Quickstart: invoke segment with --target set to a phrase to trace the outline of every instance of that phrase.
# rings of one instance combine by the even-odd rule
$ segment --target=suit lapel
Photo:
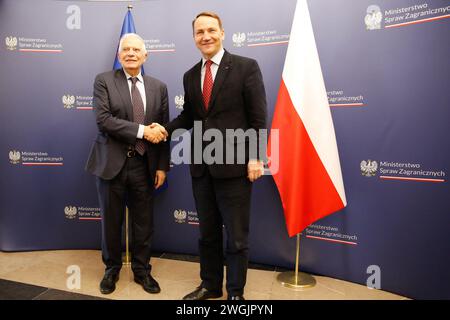
[[[151,80],[148,76],[143,76],[145,89],[146,100],[146,104],[145,119],[144,124],[147,125],[151,123],[153,118],[153,113],[155,110],[155,99],[156,95],[154,87],[152,85]]]
[[[192,80],[193,85],[194,97],[193,97],[198,103],[194,104],[197,111],[202,117],[206,114],[203,99],[203,95],[201,89],[201,77],[202,59],[198,64],[194,66],[194,68],[192,72],[193,82]]]
[[[232,66],[231,59],[231,55],[226,51],[225,51],[218,69],[214,82],[208,110],[209,113],[214,106],[214,102],[228,74],[228,72],[231,68]]]
[[[133,109],[131,99],[130,93],[127,81],[125,74],[122,69],[116,71],[114,80],[116,85],[117,89],[125,107],[125,111],[127,115],[129,121],[133,121],[134,117],[133,113]]]

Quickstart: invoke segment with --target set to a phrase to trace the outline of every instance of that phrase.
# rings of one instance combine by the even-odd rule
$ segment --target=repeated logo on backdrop
[[[246,37],[245,33],[241,33],[237,32],[239,33],[234,33],[232,37],[233,45],[236,47],[240,47],[244,46],[246,38]]]
[[[338,90],[332,90],[327,92],[328,99],[330,108],[331,107],[361,107],[366,105],[364,101],[364,97],[362,94],[352,95],[347,94],[344,90],[340,89]]]
[[[12,36],[8,37],[6,37],[5,40],[6,48],[9,50],[15,50],[17,47],[17,38]]]
[[[50,155],[48,152],[39,152],[23,151],[19,151],[15,149],[9,151],[9,162],[14,165],[33,166],[63,166],[63,157],[61,156]]]
[[[332,243],[346,245],[350,245],[354,246],[358,244],[358,236],[354,234],[348,234],[338,229],[338,227],[326,225],[323,225],[315,223],[306,228],[303,233],[303,236],[309,239],[325,241]]]
[[[372,5],[367,8],[367,13],[364,20],[367,30],[374,30],[381,29],[382,14],[381,11],[380,7],[376,5]]]
[[[174,42],[170,41],[164,41],[158,38],[159,39],[144,39],[145,47],[146,45],[147,52],[151,53],[166,52],[175,52],[176,50],[176,46]]]
[[[421,164],[408,162],[388,161],[376,161],[368,159],[370,160],[362,160],[360,163],[360,170],[362,175],[366,177],[375,177],[378,173],[380,179],[385,180],[417,181],[418,182],[435,182],[440,183],[445,182],[446,172],[439,169],[431,169]]]
[[[360,165],[361,173],[363,176],[370,177],[375,176],[377,172],[378,167],[378,163],[369,159],[370,160],[364,161],[366,160],[361,161]]]
[[[59,53],[63,52],[63,47],[62,43],[51,42],[47,39],[41,38],[31,38],[19,36],[10,35],[5,38],[5,44],[7,49],[11,51],[17,50],[21,52],[31,52],[54,53]]]
[[[64,105],[64,108],[69,109],[73,108],[74,106],[75,100],[75,96],[71,95],[65,95],[62,97],[62,101]]]
[[[184,104],[184,95],[182,94],[175,96],[174,101],[176,109],[181,110],[183,110]]]
[[[253,47],[275,45],[288,45],[290,35],[282,33],[276,30],[266,30],[264,31],[253,31],[243,32],[239,31],[232,34],[232,38],[233,46],[237,48],[246,47]]]
[[[198,212],[181,209],[176,209],[173,214],[175,222],[179,224],[183,224],[185,223],[193,225],[198,225],[199,223],[197,213]]]
[[[93,96],[83,96],[70,94],[66,94],[62,96],[61,101],[63,105],[64,109],[71,110],[69,109],[80,110],[92,110],[93,108]]]
[[[75,219],[76,217],[77,212],[77,208],[74,206],[67,206],[64,208],[64,212],[67,219]]]
[[[90,208],[92,207],[75,206],[69,205],[64,207],[64,212],[66,219],[71,220],[101,220],[100,208],[96,207]]]
[[[426,2],[421,3],[416,3],[406,7],[392,8],[393,7],[385,8],[381,8],[377,5],[370,5],[367,9],[366,14],[364,18],[364,22],[367,30],[377,30],[382,29],[382,25],[386,28],[393,28],[402,27],[410,25],[429,22],[433,22],[444,19],[450,18],[450,6],[448,3],[444,6],[431,6]]]

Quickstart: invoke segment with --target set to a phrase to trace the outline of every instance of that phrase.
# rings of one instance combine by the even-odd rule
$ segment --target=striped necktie
[[[144,124],[145,116],[144,110],[144,106],[141,95],[138,88],[137,89],[136,83],[139,79],[136,77],[131,77],[130,79],[132,83],[131,92],[131,96],[133,108],[134,122],[140,124]],[[146,150],[144,141],[141,139],[137,139],[136,146],[135,144],[135,149],[140,155],[144,155]]]
[[[212,61],[211,60],[207,60],[205,64],[206,69],[205,70],[205,75],[203,85],[203,98],[204,102],[205,110],[208,110],[208,108],[211,96],[213,86],[213,82],[211,68]]]

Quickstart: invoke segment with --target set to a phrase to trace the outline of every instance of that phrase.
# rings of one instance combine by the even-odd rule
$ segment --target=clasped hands
[[[144,127],[144,139],[145,139],[152,143],[156,144],[161,142],[162,141],[167,141],[168,134],[166,130],[163,126],[158,123],[153,123]]]
[[[157,123],[153,123],[144,127],[144,138],[152,143],[156,144],[162,141],[167,141],[168,134],[165,128],[161,125]],[[256,181],[259,178],[264,174],[264,166],[262,161],[254,159],[251,159],[247,165],[247,169],[248,179],[252,182]]]

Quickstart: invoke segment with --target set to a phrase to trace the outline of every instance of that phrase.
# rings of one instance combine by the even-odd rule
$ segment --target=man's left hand
[[[161,170],[157,170],[156,172],[155,179],[154,183],[155,189],[158,189],[164,182],[166,178],[166,174],[165,171]]]
[[[262,176],[264,172],[264,165],[262,161],[258,160],[252,160],[254,159],[250,160],[249,160],[247,168],[248,174],[248,179],[252,182],[253,182]]]

